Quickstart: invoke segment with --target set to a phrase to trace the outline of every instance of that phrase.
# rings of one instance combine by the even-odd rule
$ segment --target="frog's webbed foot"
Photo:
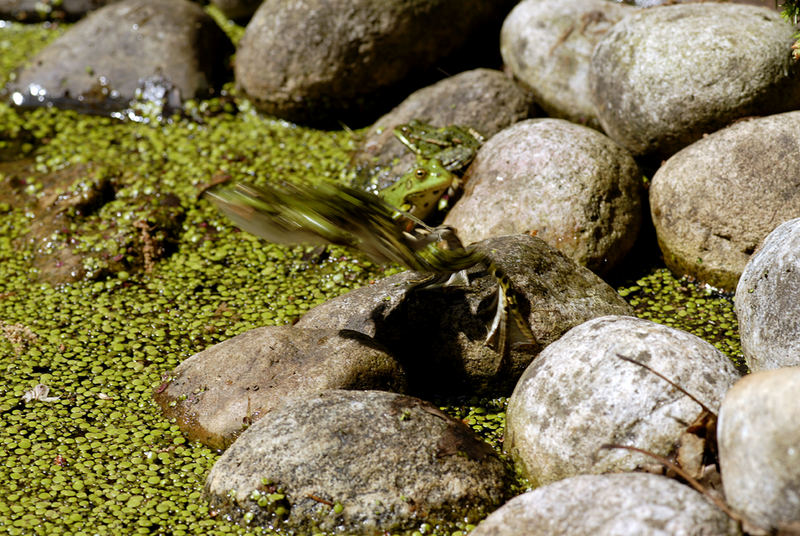
[[[484,344],[489,347],[502,354],[504,353],[507,333],[507,323],[508,315],[506,298],[506,294],[502,286],[498,284],[497,290],[494,296],[493,305],[495,312],[494,316],[489,326],[487,335]]]
[[[463,181],[459,176],[454,174],[450,185],[437,203],[437,211],[444,212],[452,205],[462,186]]]
[[[502,361],[507,349],[517,349],[533,347],[536,343],[536,339],[519,309],[517,298],[507,277],[494,263],[489,263],[489,272],[496,278],[498,285],[494,300],[495,314],[489,326],[485,344],[499,353]]]
[[[451,287],[469,287],[470,284],[466,269],[448,274],[430,274],[418,280],[412,280],[411,285],[409,290],[430,290]]]

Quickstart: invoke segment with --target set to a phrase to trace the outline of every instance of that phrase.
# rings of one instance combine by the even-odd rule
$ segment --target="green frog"
[[[397,126],[393,131],[396,138],[417,155],[416,164],[396,182],[380,191],[379,195],[390,204],[407,212],[420,219],[425,219],[436,209],[441,211],[446,210],[450,200],[456,193],[462,183],[456,174],[464,170],[473,159],[484,138],[472,128],[455,125],[444,127],[435,127],[416,120],[407,123]]]
[[[455,193],[455,189],[460,182],[454,174],[449,171],[436,159],[418,158],[415,166],[407,172],[393,184],[379,192],[379,196],[388,203],[422,220],[429,216],[436,208],[443,210],[446,206],[447,199]]]
[[[417,120],[413,120],[408,123],[399,125],[393,129],[393,133],[398,140],[419,157],[428,159],[435,158],[449,171],[455,173],[461,172],[471,163],[477,151],[485,141],[484,137],[472,128],[455,125],[444,127],[435,127]]]

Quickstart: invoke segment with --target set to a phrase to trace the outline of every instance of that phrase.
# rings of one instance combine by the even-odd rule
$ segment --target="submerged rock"
[[[575,476],[537,489],[514,498],[489,516],[471,532],[470,536],[548,536],[559,534],[574,536],[586,536],[634,534],[665,535],[711,534],[732,536],[741,534],[732,521],[707,499],[687,486],[662,476],[638,473],[594,475]]]
[[[359,114],[371,108],[399,83],[432,68],[471,39],[478,38],[494,21],[502,18],[513,3],[509,0],[429,0],[411,3],[397,0],[265,0],[251,20],[237,50],[236,79],[239,87],[261,111],[296,122],[342,119],[350,123],[344,114]]]
[[[442,394],[508,394],[523,371],[541,350],[571,328],[594,317],[612,314],[632,314],[632,309],[612,288],[588,270],[579,266],[539,239],[524,234],[490,239],[476,245],[506,274],[519,297],[521,314],[532,330],[535,340],[530,347],[512,348],[504,355],[486,345],[487,328],[494,314],[493,299],[497,290],[497,281],[480,266],[470,269],[470,286],[410,290],[414,283],[426,279],[426,274],[407,272],[384,279],[373,285],[358,289],[313,308],[297,323],[297,327],[355,330],[372,337],[400,361],[407,372],[410,388],[418,392]],[[513,319],[509,318],[509,329],[513,331]]]
[[[174,418],[187,437],[218,449],[226,448],[251,424],[292,397],[308,395],[328,389],[382,389],[402,392],[405,388],[404,374],[397,362],[363,334],[341,330],[320,330],[296,328],[292,326],[270,326],[251,330],[213,346],[183,361],[155,391],[153,396],[167,417]]]
[[[500,505],[508,496],[509,472],[488,444],[480,440],[465,424],[448,416],[431,404],[416,398],[378,391],[334,391],[293,399],[252,426],[221,456],[208,475],[206,489],[212,507],[252,526],[274,527],[303,534],[312,534],[319,531],[371,535],[414,529],[421,523],[449,526],[475,522]]]
[[[626,15],[637,10],[631,7],[604,0],[574,0],[567,2],[560,0],[526,0],[516,5],[503,24],[500,46],[504,62],[515,76],[534,92],[537,102],[549,116],[568,120],[598,129],[600,125],[590,91],[589,79],[590,62],[595,46],[610,28]]]
[[[726,391],[740,378],[729,359],[710,344],[689,333],[632,317],[610,316],[591,320],[574,328],[546,348],[526,370],[509,399],[504,449],[512,455],[523,473],[535,487],[580,474],[630,471],[653,463],[649,457],[625,449],[602,449],[603,445],[619,443],[643,449],[665,457],[673,453],[677,441],[686,429],[703,411],[699,405],[654,373],[619,356],[633,359],[662,374],[700,400],[713,411],[718,407]]]
[[[229,39],[201,7],[187,0],[123,0],[98,10],[76,24],[34,57],[29,65],[23,68],[6,88],[14,104],[25,107],[52,105],[95,113],[110,113],[121,109],[155,84],[164,87],[160,97],[165,108],[177,108],[187,99],[209,96],[215,92],[224,80],[228,69],[225,61],[234,49]]]
[[[597,131],[558,119],[531,119],[513,125],[496,135],[481,148],[464,178],[466,185],[463,196],[448,213],[445,223],[458,229],[460,237],[467,243],[495,236],[531,232],[578,263],[604,275],[616,266],[632,246],[638,233],[641,219],[641,173],[629,152]]]
[[[800,327],[797,320],[800,315],[800,217],[783,223],[769,234],[746,265],[736,288],[735,303],[743,354],[748,367],[752,371],[800,365]]]
[[[174,252],[181,233],[185,211],[178,196],[170,193],[145,194],[134,188],[126,188],[136,178],[101,165],[76,164],[56,171],[36,171],[34,161],[0,162],[0,203],[5,202],[16,208],[25,208],[33,217],[28,232],[19,239],[34,251],[33,264],[38,279],[55,285],[83,280],[96,280],[111,276],[126,278],[129,272],[141,270],[150,271],[158,260]],[[37,194],[29,194],[28,185],[41,187]]]
[[[667,160],[654,175],[649,192],[652,217],[665,263],[675,274],[687,274],[711,285],[733,291],[747,262],[761,240],[780,223],[800,215],[800,190],[797,186],[797,170],[800,165],[800,111],[737,122],[694,143]]]
[[[611,29],[595,48],[592,63],[591,87],[601,125],[608,135],[634,154],[665,158],[693,142],[741,117],[752,115],[765,115],[794,109],[800,105],[800,67],[792,59],[791,48],[795,29],[773,10],[746,5],[707,2],[700,4],[685,4],[642,10],[623,19]]]

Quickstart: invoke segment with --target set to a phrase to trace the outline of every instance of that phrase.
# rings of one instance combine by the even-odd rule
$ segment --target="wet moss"
[[[235,525],[213,511],[201,496],[205,478],[219,453],[184,439],[176,425],[163,418],[151,395],[174,367],[194,353],[254,327],[290,323],[312,306],[400,269],[377,267],[354,253],[334,246],[325,250],[271,245],[236,230],[197,193],[206,183],[221,176],[257,182],[274,180],[353,180],[345,168],[355,141],[353,133],[317,131],[256,115],[228,86],[219,100],[191,104],[185,114],[157,121],[128,122],[49,109],[22,112],[0,102],[0,160],[11,161],[16,167],[0,169],[0,185],[13,174],[18,180],[14,198],[0,199],[0,365],[5,383],[0,395],[0,526],[8,534],[102,533],[153,534],[266,534],[270,531]],[[85,259],[109,260],[120,253],[110,221],[151,221],[141,213],[169,198],[162,228],[174,222],[169,251],[153,259],[147,271],[144,258],[97,271],[94,276],[59,285],[38,281],[34,268],[42,244],[24,239],[37,223],[35,207],[52,192],[47,188],[54,175],[87,166],[113,181],[113,196],[100,196],[85,227],[62,239]],[[619,288],[640,316],[693,332],[736,359],[741,357],[731,299],[673,276],[662,267]],[[60,26],[3,24],[0,28],[0,81],[5,82],[13,69],[60,31]],[[462,419],[496,449],[501,449],[506,399],[440,400],[443,410]],[[23,396],[39,383],[49,387],[48,399],[23,401]],[[419,534],[446,533],[447,529],[420,526]]]

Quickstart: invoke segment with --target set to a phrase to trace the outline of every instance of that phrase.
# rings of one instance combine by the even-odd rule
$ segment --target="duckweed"
[[[255,327],[291,323],[307,309],[358,286],[399,271],[399,267],[379,268],[350,251],[332,246],[321,256],[305,248],[270,245],[237,231],[197,193],[216,175],[257,182],[277,179],[350,180],[345,168],[356,139],[352,133],[315,131],[257,115],[244,101],[236,100],[229,85],[220,100],[189,104],[190,113],[156,122],[125,122],[52,109],[20,111],[0,102],[0,182],[4,181],[4,164],[24,158],[33,163],[23,193],[0,204],[0,368],[5,382],[0,396],[0,530],[10,534],[273,534],[266,528],[236,526],[210,508],[201,495],[206,475],[220,453],[184,439],[176,425],[164,419],[150,395],[179,363],[204,348]],[[47,177],[60,169],[89,164],[115,178],[116,200],[101,206],[93,228],[77,238],[82,252],[109,252],[114,246],[106,235],[111,221],[138,218],[123,201],[148,196],[171,196],[183,212],[174,248],[146,270],[132,262],[112,272],[57,286],[38,281],[32,268],[36,252],[23,238],[34,221],[29,205],[45,195]],[[741,359],[731,298],[673,276],[663,268],[619,288],[641,317],[690,331],[710,341],[734,359]],[[12,77],[12,70],[63,30],[63,25],[0,23],[0,84]],[[445,411],[464,421],[496,449],[501,450],[506,398],[438,401]],[[23,394],[39,384],[46,385],[53,400],[22,400]],[[449,529],[420,525],[419,534],[447,534]],[[104,259],[99,253],[88,270],[100,273]],[[451,535],[462,535],[473,527],[465,525]],[[232,34],[242,30],[222,20]],[[264,494],[265,505],[279,499]],[[344,507],[337,503],[332,510],[339,514]]]

